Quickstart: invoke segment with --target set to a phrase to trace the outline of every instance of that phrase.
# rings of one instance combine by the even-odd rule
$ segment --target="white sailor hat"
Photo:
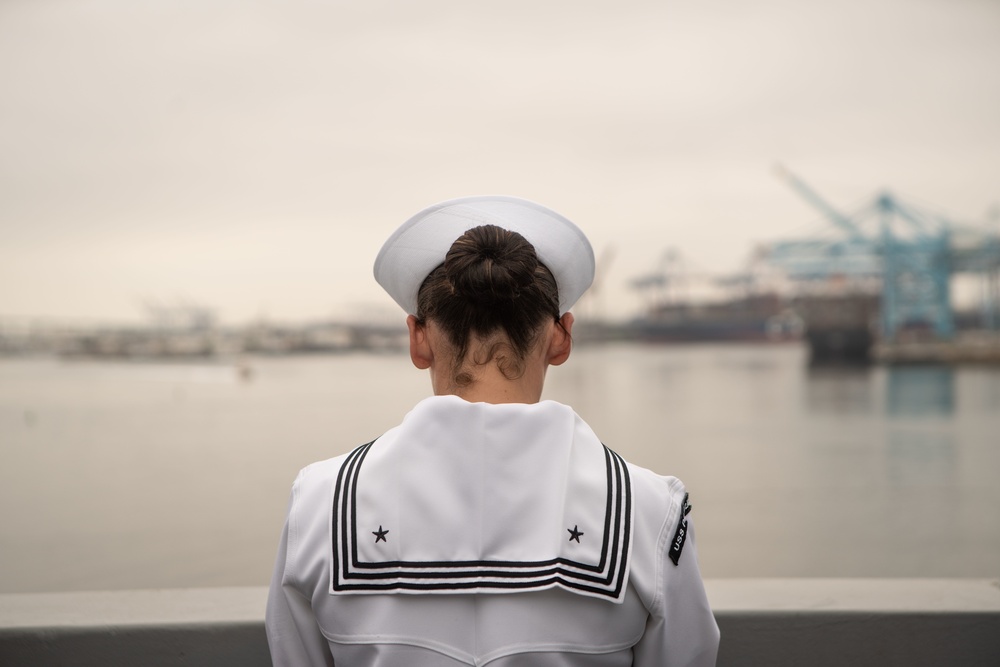
[[[426,277],[441,264],[454,241],[471,228],[489,224],[519,233],[534,247],[540,262],[550,270],[557,282],[560,316],[568,311],[591,285],[595,274],[595,260],[592,247],[583,232],[572,222],[554,211],[531,201],[511,196],[472,196],[445,201],[426,208],[410,218],[389,237],[376,257],[374,271],[375,279],[408,314],[416,314],[418,291]]]

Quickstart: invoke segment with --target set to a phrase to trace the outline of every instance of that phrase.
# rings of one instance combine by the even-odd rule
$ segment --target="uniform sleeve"
[[[287,571],[288,561],[294,561],[294,543],[289,543],[290,525],[293,525],[294,488],[280,541],[266,607],[265,624],[272,661],[275,667],[304,667],[325,665],[331,667],[335,664],[326,639],[321,633],[313,611],[310,599],[290,583]]]
[[[686,502],[681,505],[677,520],[666,522],[658,542],[657,587],[656,598],[642,638],[634,648],[634,666],[639,667],[715,667],[720,634],[708,602],[698,565],[693,524],[689,516],[685,516]]]

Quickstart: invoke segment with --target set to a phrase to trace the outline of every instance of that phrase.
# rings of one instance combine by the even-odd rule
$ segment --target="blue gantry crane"
[[[887,192],[882,192],[859,210],[848,215],[829,204],[802,180],[780,166],[777,172],[795,191],[833,223],[838,233],[833,238],[821,239],[813,238],[782,241],[771,244],[766,255],[768,263],[782,269],[789,278],[800,283],[828,282],[835,278],[862,291],[876,292],[880,295],[879,332],[883,341],[895,341],[903,331],[928,330],[937,340],[950,340],[956,332],[951,302],[950,277],[955,272],[972,272],[985,274],[987,288],[983,303],[983,321],[987,327],[997,327],[1000,262],[1000,240],[995,233],[958,226],[943,216],[906,202]]]

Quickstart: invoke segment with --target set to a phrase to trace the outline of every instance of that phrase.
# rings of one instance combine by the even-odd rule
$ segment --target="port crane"
[[[996,328],[1000,283],[1000,236],[989,231],[960,226],[941,215],[906,202],[888,192],[882,192],[856,212],[847,215],[828,203],[801,179],[780,166],[776,172],[792,189],[833,223],[839,234],[831,239],[802,239],[774,242],[766,250],[766,261],[783,270],[790,279],[799,283],[827,281],[834,277],[862,289],[877,291],[880,297],[879,330],[884,341],[896,340],[903,330],[926,328],[939,340],[949,340],[954,336],[955,328],[949,284],[952,274],[962,272],[984,274],[987,287],[983,307],[983,321],[987,328]]]

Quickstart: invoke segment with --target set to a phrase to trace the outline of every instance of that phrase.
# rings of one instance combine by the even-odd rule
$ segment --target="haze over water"
[[[572,405],[607,443],[631,461],[684,480],[691,494],[702,568],[705,577],[997,577],[1000,560],[1000,445],[1000,368],[923,367],[809,370],[801,346],[654,346],[623,344],[578,347],[567,365],[550,370],[545,397]],[[10,359],[0,365],[0,592],[247,585],[267,583],[292,479],[302,465],[345,452],[395,425],[412,405],[430,393],[428,377],[412,368],[405,354],[357,355],[251,359],[252,379],[246,383],[231,365],[164,365]]]

